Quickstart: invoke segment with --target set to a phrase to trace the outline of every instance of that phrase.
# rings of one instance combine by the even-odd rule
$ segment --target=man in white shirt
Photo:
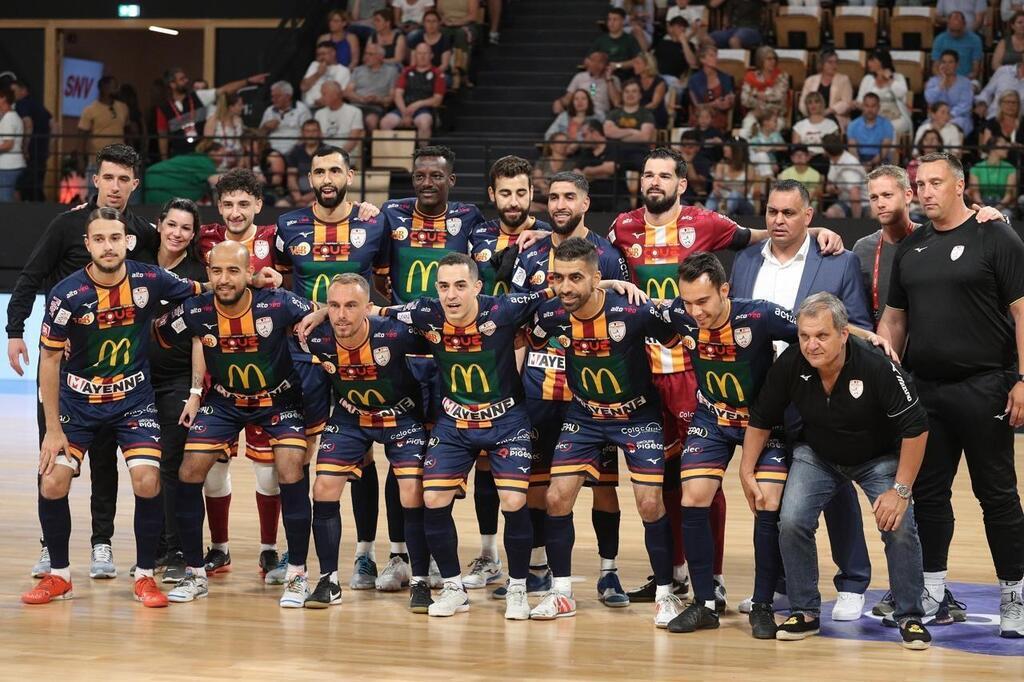
[[[618,78],[611,73],[607,54],[595,49],[584,61],[586,69],[576,74],[567,86],[565,94],[554,101],[552,109],[555,114],[565,111],[575,90],[582,89],[588,92],[594,104],[595,115],[601,119],[613,108],[621,105],[621,86]]]
[[[829,134],[823,140],[823,148],[830,162],[827,178],[826,198],[830,196],[836,200],[825,212],[826,217],[841,218],[861,218],[865,198],[863,189],[866,185],[867,174],[859,159],[847,150],[839,134]]]
[[[1024,62],[1016,64],[1009,64],[1001,66],[995,71],[983,89],[975,97],[975,104],[983,104],[986,108],[986,118],[991,119],[997,115],[999,107],[997,105],[998,99],[1005,91],[1016,90],[1024,102]]]
[[[271,87],[270,92],[272,106],[265,109],[260,124],[260,132],[268,135],[270,146],[281,154],[286,154],[300,141],[302,124],[312,118],[312,114],[307,106],[302,102],[294,102],[293,97],[293,86],[288,82],[283,80],[274,83]]]
[[[314,117],[319,123],[323,134],[323,143],[345,149],[350,154],[353,166],[357,165],[360,158],[362,140],[364,133],[362,112],[356,107],[344,102],[341,88],[336,82],[330,81],[323,85],[322,92],[323,107],[317,111]]]
[[[303,100],[308,107],[315,109],[324,105],[321,99],[321,92],[323,84],[328,81],[337,82],[343,90],[348,84],[351,74],[348,68],[337,63],[337,53],[335,45],[328,41],[319,42],[316,48],[316,58],[309,66],[300,84],[300,89],[303,94]]]

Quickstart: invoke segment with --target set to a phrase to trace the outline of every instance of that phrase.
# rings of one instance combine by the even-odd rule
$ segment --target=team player
[[[135,529],[138,561],[134,584],[134,597],[148,607],[167,606],[167,599],[154,580],[155,560],[164,518],[160,489],[160,435],[149,363],[149,324],[160,300],[182,300],[200,291],[199,285],[157,267],[126,260],[127,238],[125,219],[119,210],[107,207],[90,211],[84,240],[92,263],[59,282],[51,292],[41,331],[40,390],[46,418],[46,430],[40,451],[39,514],[52,568],[22,599],[27,604],[40,604],[73,597],[68,554],[71,520],[68,498],[72,478],[76,475],[97,431],[112,427],[127,463],[135,495]]]

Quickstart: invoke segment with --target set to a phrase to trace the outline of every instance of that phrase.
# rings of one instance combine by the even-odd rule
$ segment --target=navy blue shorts
[[[59,400],[60,420],[64,433],[68,440],[70,451],[58,456],[55,463],[72,468],[76,473],[97,432],[104,429],[112,429],[129,468],[142,465],[159,467],[161,458],[160,431],[154,394],[150,386],[143,386],[127,393],[124,399],[108,402],[89,403],[84,399],[76,398],[62,390]]]
[[[548,486],[550,481],[553,456],[566,421],[566,417],[570,401],[553,401],[527,398],[525,404],[533,429],[534,442],[530,486]],[[598,479],[585,478],[585,487],[616,487],[618,483],[618,453],[614,446],[608,445],[598,461]]]
[[[320,365],[293,356],[293,362],[296,374],[299,378],[301,383],[301,406],[305,421],[305,436],[312,437],[322,433],[330,413],[331,397],[331,388],[328,377]]]
[[[305,428],[299,395],[292,392],[275,399],[275,404],[267,407],[239,407],[230,399],[211,391],[207,395],[189,431],[184,451],[223,457],[230,456],[231,446],[238,436],[239,431],[251,424],[259,426],[268,434],[271,447],[278,445],[306,449]]]
[[[682,482],[699,478],[711,478],[721,481],[737,446],[743,443],[746,428],[719,425],[716,417],[703,406],[699,405],[687,435],[685,446],[682,452],[680,478]],[[758,482],[785,484],[788,473],[788,460],[782,429],[773,430],[755,466],[755,477]]]
[[[574,401],[569,407],[551,465],[551,476],[581,475],[594,482],[599,482],[608,445],[620,449],[624,452],[632,483],[662,487],[664,476],[664,448],[660,405],[651,401],[632,414],[629,420],[594,420],[587,411]]]
[[[316,463],[316,475],[344,476],[353,479],[360,478],[366,453],[374,443],[382,443],[387,458],[398,479],[409,478],[421,479],[423,475],[423,463],[427,442],[427,434],[422,424],[410,417],[399,417],[395,427],[374,427],[360,426],[358,419],[337,409],[322,433]]]
[[[412,374],[420,384],[422,395],[422,402],[427,423],[437,423],[441,410],[440,386],[437,363],[433,357],[419,356],[408,356],[406,360]]]

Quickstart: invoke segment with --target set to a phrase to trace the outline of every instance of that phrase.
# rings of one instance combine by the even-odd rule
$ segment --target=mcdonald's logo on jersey
[[[102,365],[109,355],[109,366],[112,368],[121,365],[128,365],[130,361],[131,340],[127,338],[122,338],[117,340],[110,339],[104,340],[100,347],[97,361],[95,366]],[[123,358],[122,362],[118,364],[118,359],[119,355]]]
[[[365,391],[360,391],[356,389],[349,390],[346,396],[347,400],[356,405],[368,408],[384,406],[386,403],[384,396],[378,390],[370,388]]]
[[[454,393],[459,391],[457,379],[457,375],[462,377],[465,393],[472,393],[474,389],[474,383],[473,378],[476,373],[479,373],[482,390],[485,394],[491,391],[485,370],[478,363],[472,363],[468,367],[460,364],[454,364],[450,371],[450,379],[451,389]]]
[[[493,291],[492,295],[496,296],[509,294],[510,290],[509,286],[506,282],[502,281],[496,281],[494,284]]]
[[[710,390],[714,389],[714,395],[721,397],[725,402],[740,404],[746,402],[745,397],[740,380],[731,372],[726,372],[720,375],[716,372],[712,370],[708,370],[705,374],[705,383]],[[730,397],[728,389],[731,385],[735,390],[735,398]]]
[[[659,281],[652,278],[647,281],[646,286],[646,293],[650,298],[665,299],[673,299],[679,296],[679,291],[677,282],[672,277],[667,277]]]
[[[330,284],[330,276],[325,273],[318,273],[313,281],[310,292],[310,299],[314,301],[322,303],[326,302],[326,297]]]
[[[604,388],[603,377],[607,376],[610,386],[613,390],[613,395],[617,395],[621,393],[621,386],[610,369],[606,368],[601,368],[596,371],[589,367],[585,367],[580,373],[580,380],[584,389],[592,394],[600,394],[604,393]]]
[[[240,385],[243,390],[250,391],[250,372],[254,373],[259,382],[258,386],[252,387],[261,390],[266,388],[266,380],[260,368],[256,364],[249,363],[242,367],[236,364],[232,364],[228,370],[228,384],[229,388],[236,389]],[[238,384],[235,380],[237,374]]]
[[[410,267],[405,287],[407,292],[414,292],[413,283],[416,273],[420,272],[420,287],[415,291],[422,292],[427,292],[431,290],[431,275],[436,275],[436,271],[438,267],[438,261],[432,261],[425,264],[422,260],[417,259]]]

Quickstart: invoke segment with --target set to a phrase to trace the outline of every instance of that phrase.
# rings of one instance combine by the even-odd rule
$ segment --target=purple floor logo
[[[949,582],[948,586],[958,601],[966,604],[967,622],[929,628],[935,646],[973,653],[1000,656],[1024,656],[1024,639],[999,638],[999,592],[996,586]],[[830,617],[832,602],[822,604],[821,636],[845,639],[890,642],[895,643],[899,641],[899,633],[894,629],[882,625],[881,618],[872,615],[869,610],[885,593],[881,590],[871,590],[866,594],[865,615],[855,622],[833,622]]]

